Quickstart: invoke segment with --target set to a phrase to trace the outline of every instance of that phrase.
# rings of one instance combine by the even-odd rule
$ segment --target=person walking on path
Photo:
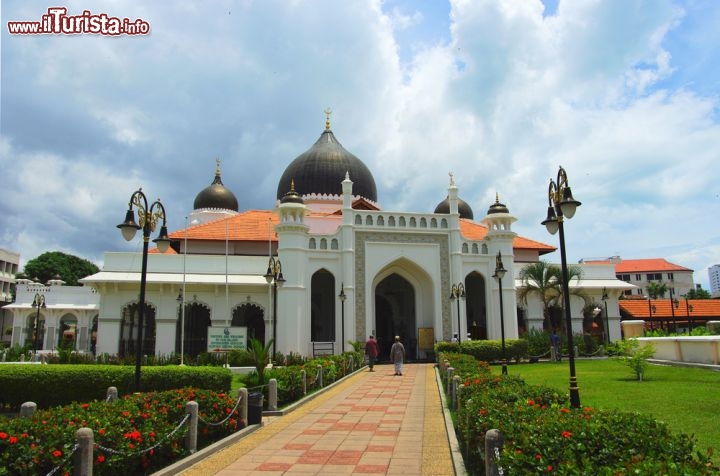
[[[368,358],[369,372],[374,372],[373,368],[378,356],[379,352],[379,348],[376,340],[375,340],[373,335],[370,335],[365,345],[365,353]]]
[[[391,361],[394,362],[395,376],[402,376],[402,370],[405,354],[405,349],[403,345],[400,341],[400,337],[395,335],[395,341],[391,347],[390,356]]]

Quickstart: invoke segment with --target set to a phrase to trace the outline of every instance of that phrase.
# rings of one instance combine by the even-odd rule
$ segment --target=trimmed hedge
[[[108,387],[113,386],[117,388],[120,395],[134,392],[134,367],[109,365],[19,365],[6,364],[0,367],[0,405],[17,411],[22,403],[32,401],[42,408],[68,404],[74,401],[86,402],[105,398]],[[161,367],[143,367],[141,373],[141,385],[143,391],[157,391],[191,387],[223,391],[229,391],[233,375],[228,369],[216,367],[184,367],[163,366]]]
[[[469,340],[458,343],[454,342],[439,342],[436,346],[436,353],[444,352],[459,353],[473,356],[477,360],[488,362],[500,362],[502,359],[502,340]],[[528,342],[523,339],[505,339],[506,356],[508,360],[518,362],[523,358],[527,358],[528,354]]]

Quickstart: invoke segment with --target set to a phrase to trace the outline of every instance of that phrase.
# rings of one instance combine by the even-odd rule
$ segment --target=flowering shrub
[[[66,406],[37,411],[32,418],[16,418],[0,422],[0,475],[27,475],[46,474],[61,465],[60,474],[71,474],[73,470],[72,452],[76,441],[76,431],[83,426],[93,430],[95,446],[93,474],[144,474],[162,468],[187,455],[183,441],[187,428],[187,424],[172,434],[186,414],[186,402],[193,400],[197,402],[201,420],[198,426],[198,449],[203,447],[244,427],[247,423],[240,419],[239,411],[235,409],[236,399],[225,393],[187,388],[175,390],[128,395],[114,402],[95,401],[88,403],[74,403]],[[230,416],[222,425],[210,426],[201,421],[218,422]]]
[[[716,474],[720,469],[711,462],[710,455],[694,454],[694,440],[684,434],[673,434],[666,425],[643,415],[623,412],[598,410],[590,408],[572,409],[568,407],[568,397],[549,387],[527,385],[520,378],[511,376],[494,376],[482,366],[478,366],[479,371],[475,374],[459,371],[463,385],[459,395],[459,408],[456,415],[456,431],[464,454],[466,467],[473,474],[484,474],[485,456],[484,442],[485,432],[496,428],[503,434],[505,442],[499,454],[498,464],[506,474],[598,474],[605,475],[628,474],[666,474],[705,475]],[[469,369],[468,365],[451,354],[443,354],[441,359],[447,359],[457,369]]]

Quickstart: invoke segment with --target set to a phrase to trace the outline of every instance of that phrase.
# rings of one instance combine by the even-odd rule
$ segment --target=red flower
[[[90,408],[89,407],[89,404],[87,403],[83,403],[81,406],[81,408],[86,409]]]
[[[98,455],[96,459],[96,462],[100,464],[101,463],[105,462],[106,459],[104,455]]]
[[[571,411],[567,408],[564,407],[560,409],[560,412],[564,414],[566,414],[570,412]]]
[[[17,443],[18,440],[17,437],[11,436],[8,440],[9,444],[13,444]]]
[[[572,434],[571,432],[567,431],[563,431],[562,433],[562,437],[565,438],[569,438]]]
[[[106,431],[106,430],[102,428],[98,430],[98,433],[101,435],[105,435]]]
[[[535,404],[534,400],[532,399],[528,399],[527,404],[530,406],[534,406]]]
[[[553,471],[553,467],[552,465],[548,465],[547,468],[548,472],[552,472]]]
[[[0,440],[3,440],[8,438],[8,434],[4,432],[0,432]]]
[[[536,454],[535,457],[535,459],[539,460],[543,457],[539,454]]]
[[[62,452],[58,450],[56,450],[52,452],[52,455],[57,458],[60,458],[58,457],[62,456]]]

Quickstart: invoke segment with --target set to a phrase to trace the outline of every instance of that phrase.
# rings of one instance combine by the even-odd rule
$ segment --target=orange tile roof
[[[486,237],[488,230],[486,226],[472,221],[472,220],[461,218],[460,221],[460,230],[464,238],[471,240],[482,240]],[[540,255],[552,252],[556,250],[555,247],[526,238],[517,235],[513,240],[513,248],[518,249],[529,249],[538,250]]]
[[[652,258],[648,259],[623,259],[619,262],[615,264],[615,269],[616,273],[633,273],[656,272],[661,272],[684,271],[692,272],[693,270],[669,262],[662,258]],[[587,262],[610,263],[610,260],[592,260]]]
[[[653,320],[663,320],[672,319],[673,315],[670,299],[654,299],[649,301],[645,299],[622,299],[618,301],[621,310],[632,319]],[[689,313],[691,319],[713,319],[720,318],[720,300],[706,299],[691,299],[686,302],[692,310]],[[684,299],[679,299],[677,308],[674,308],[675,320],[683,320],[687,319],[688,313],[688,308]]]
[[[203,240],[226,241],[226,222],[227,224],[227,240],[232,241],[278,241],[273,227],[279,222],[277,214],[273,211],[267,210],[250,210],[228,218],[223,218],[199,225],[188,227],[187,232],[187,240]],[[486,237],[488,230],[486,226],[467,219],[460,219],[460,233],[468,240],[481,240]],[[538,250],[540,255],[554,251],[555,247],[526,238],[517,235],[513,241],[513,247],[517,249],[527,249]],[[323,213],[309,213],[308,216],[335,218],[339,221],[342,217],[332,212]],[[176,240],[184,240],[186,231],[182,229],[169,234],[170,238]],[[268,221],[272,223],[268,227]]]
[[[277,242],[277,237],[273,228],[279,221],[277,214],[270,210],[249,210],[227,218],[222,218],[206,223],[169,233],[170,239],[184,240],[187,232],[187,239],[192,240],[233,241],[259,241],[266,242],[270,241]]]

